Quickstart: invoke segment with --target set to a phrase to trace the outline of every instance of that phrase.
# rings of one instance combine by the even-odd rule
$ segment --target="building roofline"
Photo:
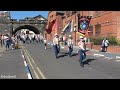
[[[33,17],[34,19],[40,16],[41,17],[45,19],[46,21],[47,19],[41,15],[36,15],[38,16]]]

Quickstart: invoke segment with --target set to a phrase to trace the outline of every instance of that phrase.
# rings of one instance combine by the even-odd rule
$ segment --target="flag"
[[[69,22],[63,29],[62,32],[65,32],[66,28],[69,26]]]
[[[73,20],[72,18],[71,24],[71,28],[70,32],[73,32]]]
[[[58,19],[56,19],[52,27],[52,31],[56,32],[58,29]]]
[[[65,32],[71,32],[72,28],[71,29],[72,24],[71,26],[72,22],[71,20],[68,24],[68,26],[66,28]]]

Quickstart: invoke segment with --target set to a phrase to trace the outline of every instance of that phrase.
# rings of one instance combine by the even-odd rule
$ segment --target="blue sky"
[[[15,19],[24,19],[26,17],[34,17],[38,15],[42,15],[43,17],[47,18],[48,14],[48,11],[10,11],[11,15],[12,18]]]

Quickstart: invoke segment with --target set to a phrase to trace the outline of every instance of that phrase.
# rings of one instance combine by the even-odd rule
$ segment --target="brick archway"
[[[40,34],[40,30],[37,28],[33,26],[29,25],[24,25],[22,26],[21,26],[15,29],[12,34],[14,34],[18,31],[22,29],[28,29],[32,31],[36,34]]]

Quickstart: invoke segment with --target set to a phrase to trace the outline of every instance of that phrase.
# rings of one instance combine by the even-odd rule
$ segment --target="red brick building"
[[[118,11],[66,11],[62,12],[62,14],[57,11],[50,11],[48,15],[48,22],[50,22],[56,19],[57,17],[59,22],[58,21],[58,25],[59,27],[57,31],[58,34],[61,34],[61,32],[63,29],[67,24],[67,23],[73,19],[73,22],[76,27],[76,31],[78,27],[78,15],[83,16],[92,16],[92,18],[90,24],[90,36],[105,36],[110,35],[118,37],[116,38],[120,40],[120,12]],[[78,39],[80,35],[81,34],[75,33],[77,32],[72,32],[72,34],[74,41]],[[57,32],[52,32],[51,30],[51,33],[47,35],[48,37],[48,39],[53,38],[53,34]],[[86,36],[88,37],[88,33]]]
[[[59,35],[61,35],[61,31],[63,27],[62,18],[63,14],[64,16],[64,11],[49,11],[48,16],[48,20],[47,33],[47,40],[52,40],[54,36],[55,32],[56,33]]]

